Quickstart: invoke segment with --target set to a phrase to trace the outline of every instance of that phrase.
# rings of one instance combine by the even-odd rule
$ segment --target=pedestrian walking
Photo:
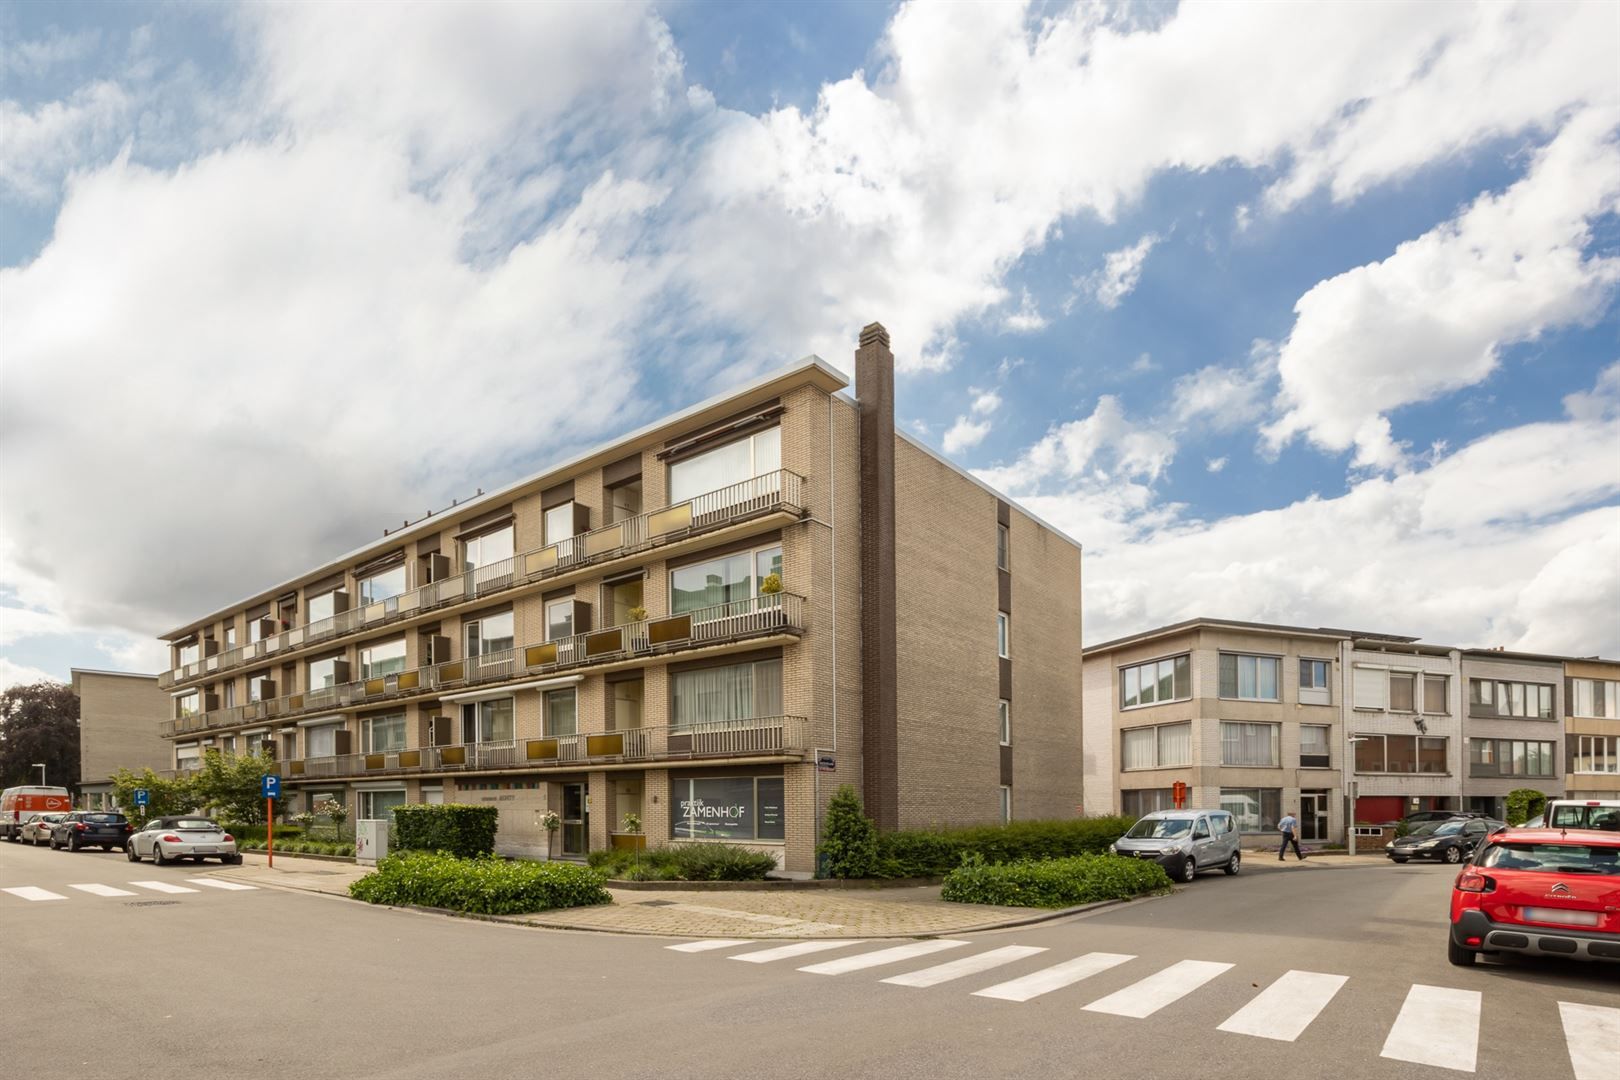
[[[1298,860],[1302,862],[1306,858],[1301,851],[1297,836],[1299,824],[1297,819],[1290,810],[1279,822],[1278,826],[1282,837],[1279,852],[1279,861],[1285,861],[1285,855],[1288,848],[1291,843]]]

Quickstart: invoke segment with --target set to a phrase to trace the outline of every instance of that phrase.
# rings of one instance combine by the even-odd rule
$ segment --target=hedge
[[[962,863],[964,855],[977,854],[990,863],[1009,863],[1104,853],[1136,820],[1128,815],[1085,818],[1023,821],[1003,825],[934,830],[910,830],[879,833],[877,862],[873,876],[884,878],[931,877],[949,873]]]
[[[480,914],[523,914],[559,908],[611,903],[611,897],[603,887],[604,876],[600,870],[571,863],[508,861],[489,855],[464,859],[445,854],[413,851],[387,857],[374,871],[350,884],[350,896],[374,904],[426,906]]]
[[[1158,863],[1103,854],[1007,864],[990,864],[971,854],[963,865],[946,876],[941,897],[948,901],[1006,906],[1057,908],[1163,892],[1171,887],[1170,879]]]
[[[407,804],[393,808],[394,822],[390,837],[390,847],[395,850],[442,851],[463,859],[492,854],[498,825],[497,807],[459,804]]]
[[[266,840],[267,826],[263,824],[249,825],[238,823],[229,823],[221,826],[241,844],[263,846]],[[292,842],[303,837],[303,828],[297,825],[276,823],[275,828],[275,839],[278,849],[286,842]]]
[[[622,880],[689,881],[737,881],[762,880],[776,868],[776,860],[771,855],[721,843],[689,843],[648,849],[640,852],[613,850],[591,851],[587,857],[589,865],[602,870],[611,877]]]
[[[354,857],[354,847],[353,843],[303,840],[294,840],[283,842],[278,832],[274,848],[275,853],[294,855],[301,854]],[[250,840],[239,844],[239,850],[266,851],[267,847],[264,840]]]

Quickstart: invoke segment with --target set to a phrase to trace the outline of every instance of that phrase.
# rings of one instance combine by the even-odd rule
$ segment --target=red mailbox
[[[1186,782],[1177,780],[1173,783],[1172,790],[1174,805],[1176,809],[1182,809],[1186,801],[1188,793],[1188,786]]]

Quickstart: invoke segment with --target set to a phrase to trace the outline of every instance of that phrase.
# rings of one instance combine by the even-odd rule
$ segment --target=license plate
[[[192,853],[197,854],[211,854],[216,853],[216,848],[212,846],[193,846]]]
[[[1523,914],[1526,921],[1545,923],[1553,923],[1574,926],[1597,926],[1599,921],[1599,916],[1596,912],[1535,907],[1524,908]]]

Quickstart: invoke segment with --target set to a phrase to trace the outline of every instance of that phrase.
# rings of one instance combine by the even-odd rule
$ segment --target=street
[[[0,843],[0,914],[0,987],[9,1008],[0,1048],[9,1075],[34,1079],[104,1075],[177,1078],[333,1076],[412,1078],[608,1072],[626,1076],[1019,1076],[1424,1077],[1471,1072],[1482,1077],[1612,1080],[1619,1057],[1620,989],[1616,968],[1512,961],[1454,969],[1444,959],[1445,910],[1453,868],[1420,865],[1327,869],[1254,865],[1235,878],[1207,874],[1175,894],[1031,927],[926,941],[704,942],[550,931],[363,906],[343,899],[265,888],[207,886],[218,867],[132,865],[119,853],[64,853]]]

